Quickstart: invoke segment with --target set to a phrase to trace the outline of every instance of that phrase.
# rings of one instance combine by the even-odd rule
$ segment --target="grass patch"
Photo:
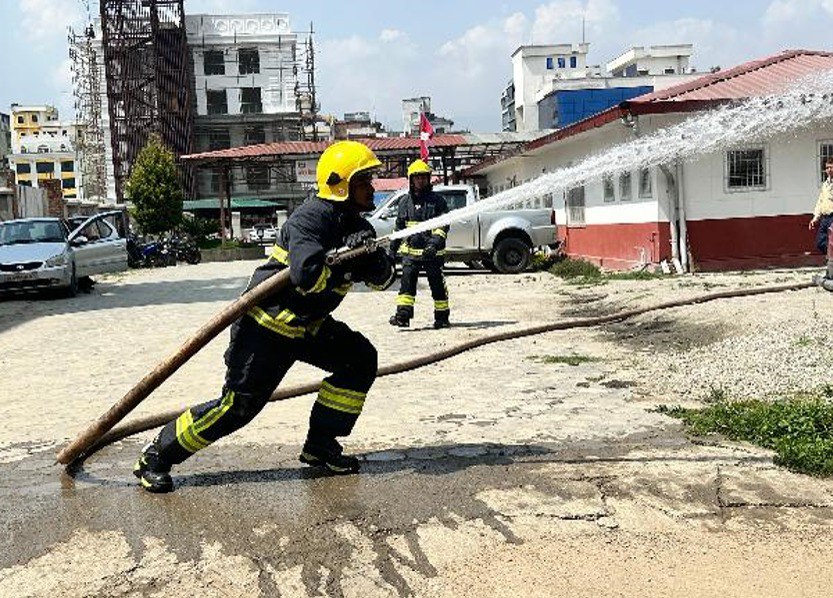
[[[547,270],[553,275],[559,277],[571,284],[580,285],[586,285],[603,284],[610,280],[650,280],[667,276],[660,272],[656,272],[647,270],[603,272],[597,265],[585,260],[567,258],[556,263]]]
[[[554,355],[530,356],[529,359],[533,359],[545,364],[566,364],[572,366],[577,366],[584,363],[595,362],[600,360],[598,358],[582,355],[573,354],[569,355]]]
[[[756,400],[734,401],[723,400],[702,409],[690,409],[661,405],[657,411],[682,420],[690,432],[696,436],[721,435],[732,440],[749,442],[776,452],[775,463],[793,471],[818,476],[833,476],[833,403],[821,397],[798,397],[774,402]]]

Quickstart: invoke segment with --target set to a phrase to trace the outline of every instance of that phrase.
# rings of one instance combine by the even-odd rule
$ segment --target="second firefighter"
[[[402,260],[401,286],[396,301],[396,312],[390,319],[391,326],[408,327],[414,315],[418,274],[424,270],[429,283],[434,305],[434,328],[445,328],[450,326],[450,314],[448,293],[443,271],[448,225],[406,237],[397,248]],[[431,168],[422,160],[417,159],[408,167],[409,192],[399,204],[395,227],[396,231],[416,226],[449,211],[445,199],[431,189]]]

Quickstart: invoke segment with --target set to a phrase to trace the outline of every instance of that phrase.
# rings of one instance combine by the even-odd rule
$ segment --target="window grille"
[[[726,184],[727,190],[749,190],[766,188],[767,178],[765,159],[765,152],[763,148],[747,148],[749,149],[731,150],[726,153]]]

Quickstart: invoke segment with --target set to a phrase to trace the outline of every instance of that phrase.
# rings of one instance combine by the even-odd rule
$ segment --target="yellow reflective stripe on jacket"
[[[402,294],[398,294],[396,300],[396,305],[409,306],[414,306],[416,297],[414,295]]]
[[[435,311],[449,311],[449,300],[437,300],[433,302]]]
[[[431,234],[434,235],[439,236],[443,238],[447,238],[447,233],[445,229],[442,228],[432,229]]]
[[[410,247],[407,243],[402,243],[399,248],[398,253],[405,255],[410,255],[419,257],[423,255],[423,249],[418,249]],[[436,251],[436,255],[446,255],[446,249]]]
[[[193,416],[188,408],[176,421],[176,437],[179,444],[189,452],[194,453],[208,446],[211,443],[203,439],[193,430]]]
[[[204,415],[194,422],[193,428],[195,433],[201,432],[207,429],[213,425],[232,407],[234,400],[234,391],[229,391],[222,399],[219,405],[206,412]]]
[[[327,281],[332,273],[330,269],[327,265],[323,265],[322,271],[313,287],[306,291],[299,288],[297,289],[300,294],[315,293],[325,290]],[[270,255],[270,256],[283,265],[290,266],[289,252],[279,245],[275,245]]]
[[[350,291],[353,285],[353,282],[347,282],[333,289],[334,292],[339,295],[344,296]]]
[[[422,223],[419,221],[406,221],[406,226],[407,228],[414,227]]]
[[[279,245],[275,245],[270,255],[270,256],[280,263],[288,266],[290,262],[289,259],[289,252]]]
[[[350,414],[357,415],[361,413],[365,399],[367,393],[336,387],[326,381],[322,382],[317,401],[323,405],[330,408]]]
[[[288,323],[296,318],[294,313],[289,310],[284,310],[275,317],[271,316],[260,307],[256,306],[249,310],[248,315],[254,318],[257,323],[277,333],[290,338],[302,338],[307,330],[304,326],[293,326]]]

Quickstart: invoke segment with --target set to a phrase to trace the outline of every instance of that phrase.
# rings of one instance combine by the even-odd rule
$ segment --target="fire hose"
[[[244,294],[204,325],[173,354],[158,365],[57,455],[57,463],[69,466],[77,465],[101,448],[126,437],[162,426],[182,413],[180,409],[138,419],[118,427],[114,427],[143,400],[212,339],[264,298],[289,285],[289,270],[285,269]],[[811,288],[818,285],[818,281],[719,292],[701,295],[686,299],[675,300],[598,317],[580,318],[548,323],[477,338],[423,356],[379,368],[377,378],[402,373],[450,358],[472,349],[493,343],[560,330],[591,327],[626,320],[646,313],[729,298],[745,297]],[[341,250],[328,257],[328,264],[333,265],[364,255],[386,242],[387,238],[380,238],[355,249]],[[316,392],[320,385],[320,381],[276,390],[268,401],[279,401]]]

